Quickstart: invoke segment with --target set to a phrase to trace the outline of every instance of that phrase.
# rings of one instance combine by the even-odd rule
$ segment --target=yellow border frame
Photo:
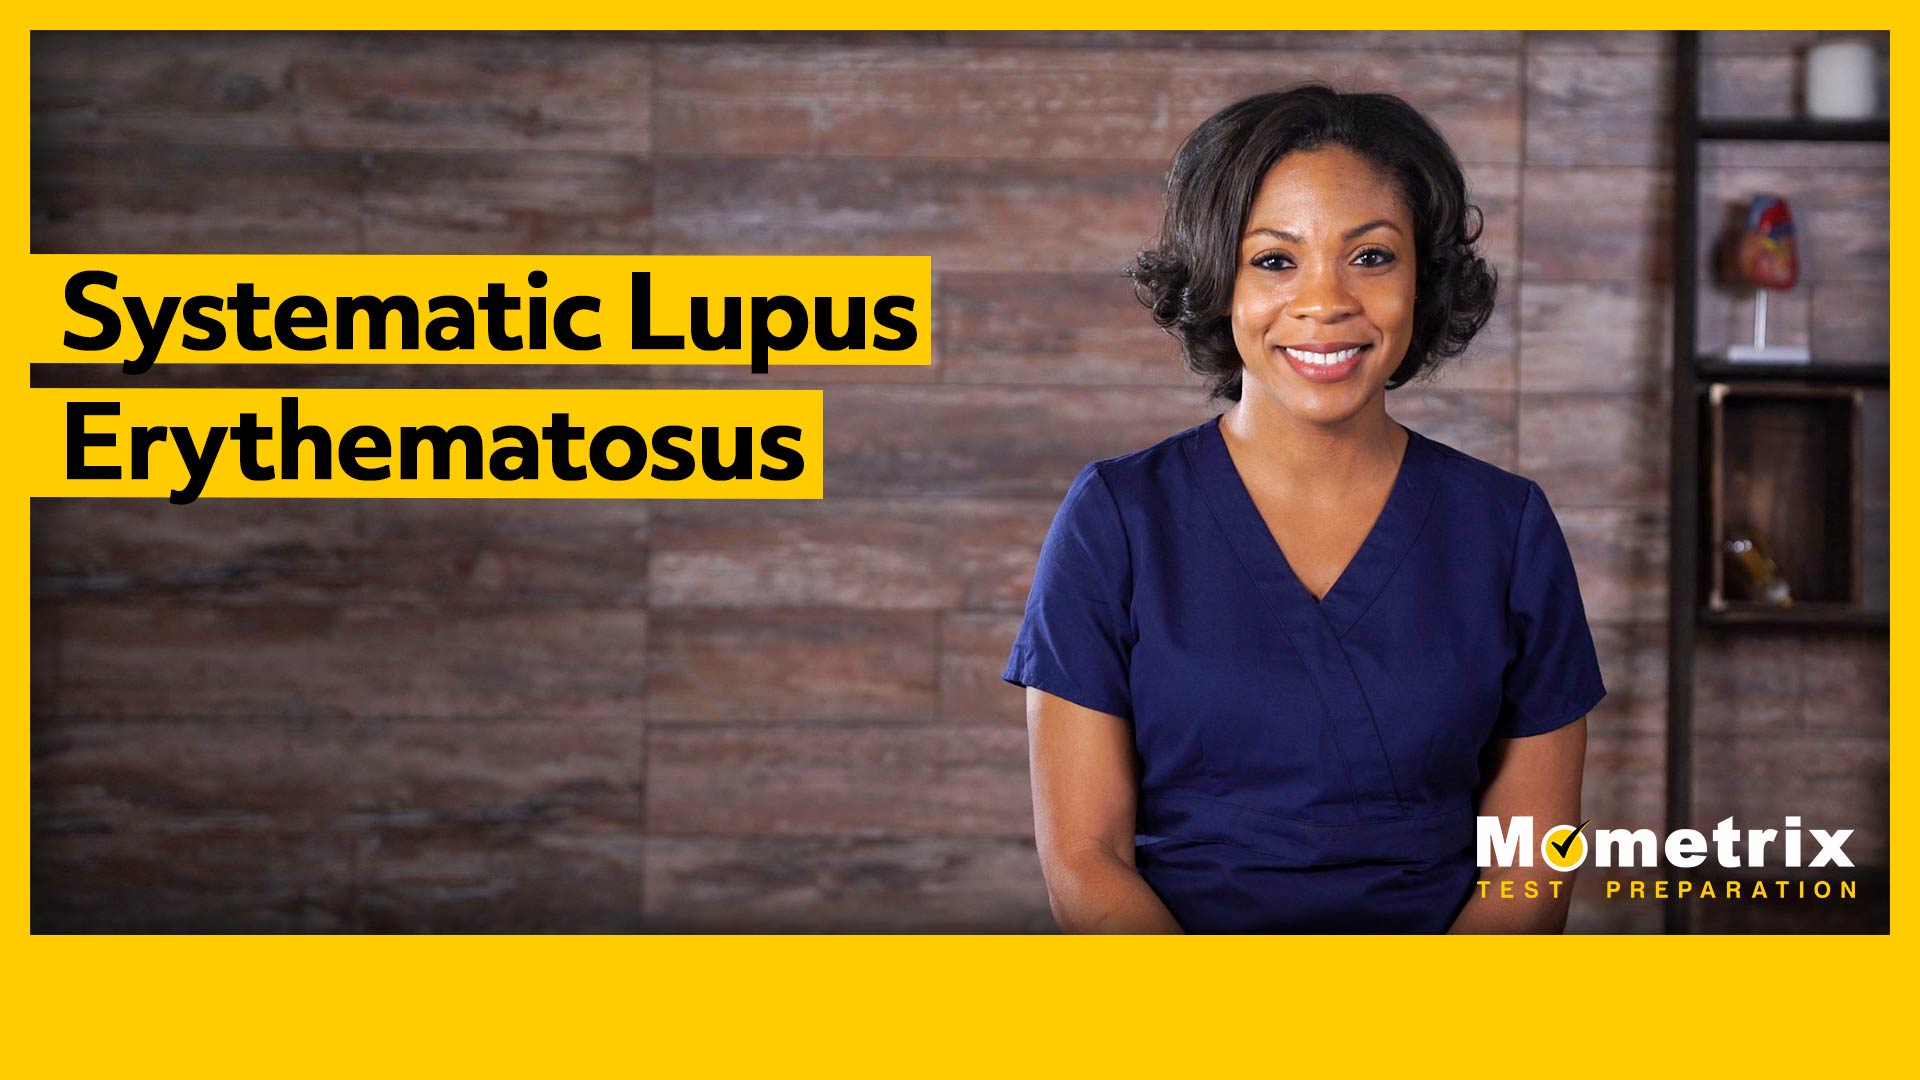
[[[299,938],[33,937],[28,934],[30,768],[15,758],[19,819],[4,848],[16,885],[1,898],[7,981],[18,1001],[8,1016],[19,1074],[246,1075],[489,1072],[548,1075],[657,1072],[1008,1073],[1209,1075],[1235,1066],[1282,1074],[1323,1065],[1344,1074],[1383,1073],[1394,1059],[1422,1073],[1723,1072],[1743,1061],[1785,1070],[1875,1068],[1863,1048],[1912,1039],[1913,1021],[1897,1004],[1908,967],[1899,932],[1912,906],[1895,886],[1891,936],[1864,938],[1265,939],[843,938]],[[862,3],[832,12],[757,1],[721,9],[583,5],[569,9],[451,6],[415,13],[356,0],[315,10],[221,2],[163,9],[118,3],[34,13],[63,27],[282,28],[523,25],[531,17],[620,23],[644,16],[661,28],[776,27],[801,15],[899,27],[935,20],[1054,27],[1092,23],[1351,24],[1356,12],[1336,5],[1299,13],[1245,3],[1207,9],[1126,3],[1058,10],[1000,3],[954,10]],[[7,648],[0,669],[24,719],[29,706],[29,506],[19,488],[5,497]],[[1721,4],[1688,13],[1646,4],[1605,10],[1615,20],[1796,25],[1810,15],[1856,26],[1889,26],[1892,9]],[[1447,11],[1399,3],[1365,10],[1367,21],[1416,24],[1439,13],[1523,26],[1543,13],[1515,3]],[[1904,404],[1893,404],[1893,534],[1903,536],[1916,496]],[[1895,206],[1893,310],[1911,312],[1914,228]],[[1909,715],[1916,681],[1908,640],[1897,623],[1892,634],[1892,717]],[[16,208],[29,201],[29,112],[7,122]],[[1891,790],[1893,833],[1910,820],[1911,784],[1896,758]],[[1893,52],[1892,115],[1915,108],[1903,52]],[[7,231],[16,285],[31,225],[16,212]],[[29,34],[12,36],[16,87],[29,98]],[[1916,581],[1897,556],[1892,568],[1894,607],[1903,612]],[[1894,202],[1900,205],[1911,151],[1894,149]],[[1895,347],[1913,340],[1906,318],[1892,324]]]

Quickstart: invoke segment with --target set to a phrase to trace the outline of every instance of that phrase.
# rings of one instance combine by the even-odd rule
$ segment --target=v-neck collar
[[[1317,611],[1337,637],[1344,634],[1369,608],[1411,548],[1431,508],[1438,487],[1437,478],[1445,460],[1430,441],[1409,427],[1403,459],[1384,507],[1353,557],[1324,596],[1316,601],[1294,571],[1260,513],[1229,452],[1217,416],[1202,425],[1195,439],[1188,443],[1189,462],[1224,532],[1269,602],[1282,611]]]

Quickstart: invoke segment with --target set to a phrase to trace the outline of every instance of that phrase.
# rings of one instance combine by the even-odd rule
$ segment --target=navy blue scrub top
[[[1239,476],[1215,418],[1145,450],[1088,465],[1072,482],[1040,554],[1025,613],[1003,678],[1130,721],[1139,759],[1136,866],[1182,927],[1191,932],[1445,932],[1466,901],[1478,874],[1473,851],[1480,754],[1490,739],[1541,735],[1585,716],[1606,694],[1567,544],[1539,486],[1411,431],[1399,472],[1381,515],[1336,584],[1317,602],[1295,576]]]

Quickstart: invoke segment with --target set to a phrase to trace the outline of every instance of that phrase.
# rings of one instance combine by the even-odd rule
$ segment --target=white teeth
[[[1352,358],[1361,351],[1361,346],[1332,353],[1318,353],[1301,351],[1290,348],[1285,349],[1288,355],[1301,362],[1316,366],[1328,367],[1335,366]]]

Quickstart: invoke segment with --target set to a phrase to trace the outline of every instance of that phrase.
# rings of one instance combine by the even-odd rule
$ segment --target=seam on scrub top
[[[1400,788],[1392,757],[1380,729],[1380,724],[1377,718],[1379,714],[1367,694],[1365,686],[1354,669],[1350,654],[1346,653],[1344,645],[1336,634],[1336,646],[1342,663],[1346,665],[1347,671],[1366,710],[1368,724],[1375,736],[1393,793],[1395,804],[1404,811],[1408,801]]]
[[[1201,794],[1187,794],[1177,791],[1170,791],[1161,793],[1160,799],[1200,798],[1212,802],[1217,802],[1250,813],[1283,823],[1313,828],[1373,828],[1385,825],[1412,824],[1452,817],[1473,815],[1474,807],[1470,802],[1465,810],[1440,811],[1435,813],[1395,818],[1348,822],[1322,822],[1287,817],[1235,802],[1230,798]]]
[[[1508,580],[1506,589],[1507,615],[1506,621],[1509,632],[1512,632],[1513,593],[1514,583],[1518,576],[1518,567],[1521,549],[1521,540],[1526,531],[1525,524],[1527,513],[1532,504],[1535,492],[1539,490],[1538,485],[1529,479],[1525,501],[1518,519],[1508,566]]]
[[[1589,714],[1609,693],[1603,683],[1598,692],[1587,699],[1573,699],[1586,700],[1586,704],[1576,709],[1565,709],[1546,714],[1556,718],[1554,722],[1530,731],[1529,735],[1512,737],[1530,737],[1534,735],[1546,734],[1564,727]]]
[[[1128,699],[1124,710],[1116,710],[1100,695],[1086,693],[1068,671],[1066,665],[1050,661],[1046,667],[1049,673],[1057,673],[1062,684],[1073,692],[1068,699],[1074,704],[1119,717],[1132,723],[1134,713],[1131,697],[1131,659],[1132,645],[1128,644],[1123,672],[1127,677]],[[1096,461],[1088,464],[1082,471],[1090,471],[1118,518],[1117,503]],[[1127,592],[1131,594],[1132,562],[1130,543],[1125,537],[1124,522],[1121,521],[1121,532],[1127,552],[1127,566],[1126,570]],[[1036,663],[1042,658],[1029,642],[1024,648],[1016,640],[1016,650],[1023,651],[1030,660]],[[1094,597],[1094,602],[1111,613],[1116,605],[1105,596]],[[1078,542],[1082,552],[1090,557],[1086,561],[1091,565],[1098,565],[1098,561],[1086,547],[1085,542]],[[1081,488],[1079,500],[1087,499],[1090,486]],[[1129,630],[1133,629],[1130,598],[1127,607],[1129,618]],[[1101,701],[1100,705],[1087,704],[1094,701]],[[1138,635],[1134,631],[1133,637],[1136,642]]]
[[[1419,522],[1415,525],[1413,535],[1399,557],[1383,578],[1380,588],[1370,597],[1345,628],[1335,634],[1336,640],[1343,642],[1346,634],[1359,624],[1387,589],[1401,567],[1417,545],[1426,524],[1430,519],[1433,507],[1438,500],[1444,470],[1451,465],[1451,457],[1442,454],[1442,461],[1433,478],[1433,489],[1423,509]]]
[[[1052,681],[1051,676],[1057,674],[1059,682],[1072,695],[1054,694],[1076,705],[1123,718],[1132,723],[1132,710],[1130,701],[1125,711],[1116,711],[1100,705],[1090,705],[1086,703],[1102,700],[1099,695],[1087,694],[1066,670],[1064,666],[1056,663],[1048,663],[1042,666],[1040,654],[1029,647],[1019,650],[1028,661],[1021,671],[1021,685],[1040,689],[1049,693],[1054,692],[1040,685],[1038,680]]]
[[[1261,578],[1248,564],[1238,544],[1233,541],[1234,533],[1220,520],[1220,512],[1207,490],[1207,485],[1194,464],[1190,449],[1186,456],[1190,473],[1194,474],[1203,503],[1207,506],[1210,516],[1227,539],[1227,546],[1255,586],[1254,591],[1302,662],[1302,667],[1307,673],[1322,704],[1323,713],[1329,723],[1336,723],[1333,709],[1316,671],[1285,619],[1273,606],[1261,584]],[[1358,784],[1337,735],[1331,741],[1342,766],[1352,796],[1350,801],[1357,816],[1362,810]],[[1216,437],[1221,439],[1221,453],[1227,455],[1226,466],[1230,471],[1234,467],[1225,447],[1224,437],[1216,431]],[[1244,481],[1239,479],[1236,472],[1234,481],[1244,489]],[[1224,778],[1216,775],[1225,787]],[[1398,802],[1398,792],[1396,788],[1395,795]],[[1258,518],[1257,506],[1254,517]]]
[[[1134,560],[1130,535],[1127,531],[1124,518],[1119,509],[1117,499],[1098,462],[1093,462],[1091,467],[1104,492],[1123,541],[1126,557],[1125,592],[1127,596],[1127,611],[1133,644],[1139,640],[1138,626],[1132,601],[1134,576]],[[1131,644],[1128,651],[1129,690],[1131,688]]]
[[[1412,527],[1412,534],[1391,567],[1387,569],[1378,587],[1345,628],[1335,632],[1334,639],[1367,712],[1367,722],[1378,743],[1396,805],[1404,809],[1409,801],[1400,787],[1392,756],[1382,733],[1377,710],[1368,697],[1364,684],[1353,670],[1351,657],[1344,650],[1344,637],[1360,623],[1378,600],[1385,594],[1399,570],[1417,545],[1438,499],[1446,469],[1452,464],[1444,456],[1432,474],[1430,486],[1418,520]],[[1425,438],[1409,430],[1411,437]],[[1411,443],[1407,452],[1415,452]]]

